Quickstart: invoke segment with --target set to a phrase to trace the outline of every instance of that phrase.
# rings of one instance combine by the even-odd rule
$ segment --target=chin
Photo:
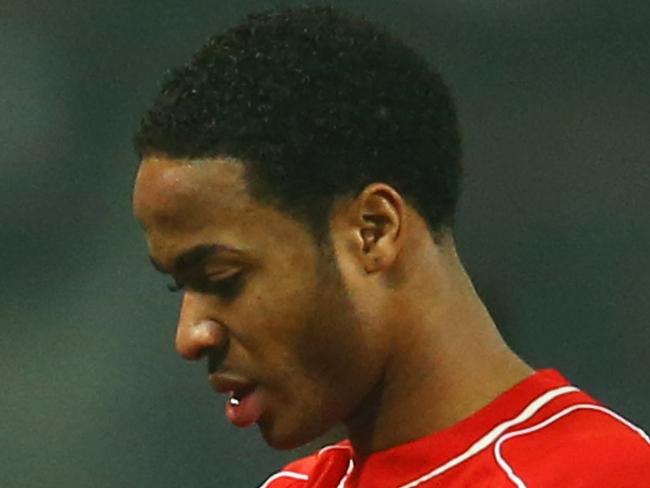
[[[320,427],[314,424],[306,424],[296,425],[295,423],[289,426],[278,425],[280,422],[268,421],[261,419],[259,425],[261,433],[266,443],[275,450],[289,450],[298,448],[316,439],[323,434],[328,431],[328,427]],[[293,419],[286,419],[290,421]]]

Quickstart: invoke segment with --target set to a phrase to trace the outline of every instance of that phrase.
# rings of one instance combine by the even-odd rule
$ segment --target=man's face
[[[267,442],[275,448],[294,448],[320,435],[335,423],[349,416],[378,380],[380,365],[337,270],[334,253],[321,250],[303,226],[283,212],[255,201],[247,193],[243,164],[233,160],[186,161],[160,156],[146,158],[141,164],[134,190],[134,212],[145,228],[150,255],[156,267],[172,276],[184,289],[176,341],[178,352],[188,358],[197,359],[206,355],[211,382],[219,388],[226,389],[240,383],[254,389],[246,407],[254,416]]]

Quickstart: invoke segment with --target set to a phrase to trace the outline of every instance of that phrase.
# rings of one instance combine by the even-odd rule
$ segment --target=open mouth
[[[263,411],[260,392],[258,388],[254,386],[243,390],[233,391],[229,392],[225,407],[225,413],[230,422],[239,427],[247,427],[256,423],[262,415]]]
[[[262,389],[259,384],[253,382],[242,377],[217,373],[209,375],[210,382],[215,390],[219,393],[226,395],[225,408],[226,417],[235,425],[239,427],[247,427],[256,423],[261,417],[263,412]]]
[[[242,400],[256,388],[252,386],[244,389],[240,389],[236,391],[230,391],[228,394],[228,401],[230,405],[235,406],[239,406]]]

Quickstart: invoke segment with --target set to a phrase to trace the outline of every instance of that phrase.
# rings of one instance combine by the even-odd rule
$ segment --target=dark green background
[[[296,453],[274,453],[262,443],[256,430],[237,431],[225,423],[222,401],[208,387],[204,365],[185,364],[174,353],[173,340],[178,297],[167,294],[162,281],[150,268],[140,231],[130,214],[130,186],[136,165],[129,137],[165,69],[185,61],[207,36],[233,24],[247,11],[298,2],[222,1],[107,1],[53,0],[37,2],[5,0],[0,3],[0,220],[1,224],[0,363],[0,487],[251,487]],[[460,251],[478,287],[513,347],[536,367],[553,366],[646,429],[650,428],[650,323],[650,3],[641,1],[493,0],[334,2],[390,26],[437,65],[454,88],[465,134],[467,179],[457,233]]]

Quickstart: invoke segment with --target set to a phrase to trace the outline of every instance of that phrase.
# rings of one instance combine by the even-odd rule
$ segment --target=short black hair
[[[270,10],[248,16],[241,24],[208,40],[186,65],[169,72],[151,109],[145,113],[134,140],[139,157],[156,154],[191,159],[222,156],[236,158],[246,165],[246,179],[253,197],[272,204],[302,221],[321,238],[327,231],[329,212],[335,197],[358,194],[369,183],[380,181],[393,186],[426,220],[433,234],[452,227],[462,179],[460,137],[455,110],[447,85],[425,59],[383,28],[376,27],[366,20],[326,6]]]

